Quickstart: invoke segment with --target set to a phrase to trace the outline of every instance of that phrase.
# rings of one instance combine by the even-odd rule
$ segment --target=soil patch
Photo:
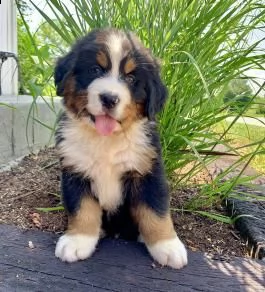
[[[40,151],[37,155],[30,155],[26,157],[20,162],[18,166],[9,171],[0,173],[0,223],[14,224],[25,229],[37,229],[59,233],[65,230],[67,219],[63,211],[55,211],[46,213],[38,211],[36,208],[41,207],[54,207],[60,205],[60,173],[58,159],[54,149],[51,148]],[[188,248],[205,252],[212,254],[214,258],[222,260],[228,260],[230,256],[247,256],[247,251],[245,243],[241,240],[238,233],[233,226],[212,220],[205,217],[184,212],[173,212],[174,224],[179,235]],[[177,190],[172,196],[171,202],[172,208],[181,208],[186,201],[196,194],[196,189],[186,188]],[[224,213],[226,211],[218,209],[213,211],[220,213]]]
[[[0,222],[3,223],[14,224],[26,229],[31,228],[38,228],[38,229],[56,232],[64,230],[64,227],[66,223],[64,212],[52,212],[46,213],[37,211],[37,207],[54,207],[60,204],[60,195],[59,191],[60,187],[60,173],[58,160],[54,149],[46,149],[35,155],[33,154],[25,157],[19,164],[10,171],[0,173],[0,183],[1,187],[0,192]]]

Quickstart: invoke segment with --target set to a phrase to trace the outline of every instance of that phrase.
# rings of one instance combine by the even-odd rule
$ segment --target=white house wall
[[[16,16],[16,11],[15,0],[1,0],[0,9],[0,51],[4,51],[11,52],[17,54],[17,39]],[[18,90],[17,77],[18,76],[17,71],[17,67],[16,63],[14,59],[9,58],[4,63],[2,67],[1,75],[2,95],[6,95],[17,94]]]

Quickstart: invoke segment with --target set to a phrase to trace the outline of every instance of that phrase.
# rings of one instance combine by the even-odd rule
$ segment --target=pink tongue
[[[117,122],[116,120],[106,115],[98,115],[100,116],[95,116],[95,125],[97,132],[101,135],[107,136],[111,134],[114,130]]]

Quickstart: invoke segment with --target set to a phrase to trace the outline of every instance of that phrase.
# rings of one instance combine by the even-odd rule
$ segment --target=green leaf
[[[40,208],[36,208],[36,210],[44,212],[48,213],[47,212],[62,211],[64,210],[64,207],[62,206],[56,206],[58,207],[54,207]]]

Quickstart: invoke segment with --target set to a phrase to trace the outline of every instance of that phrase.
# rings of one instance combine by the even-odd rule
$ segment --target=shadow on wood
[[[203,291],[264,291],[265,277],[265,266],[264,262],[238,258],[234,259],[230,262],[225,262],[213,260],[200,253],[189,252],[189,265],[183,269],[178,271],[168,268],[162,268],[158,265],[154,266],[152,261],[143,245],[139,243],[107,239],[102,241],[93,257],[87,260],[71,264],[64,263],[55,258],[54,253],[55,243],[59,235],[36,231],[22,231],[12,226],[0,225],[0,291],[49,291],[94,291]],[[34,244],[34,250],[28,247],[29,240]]]

